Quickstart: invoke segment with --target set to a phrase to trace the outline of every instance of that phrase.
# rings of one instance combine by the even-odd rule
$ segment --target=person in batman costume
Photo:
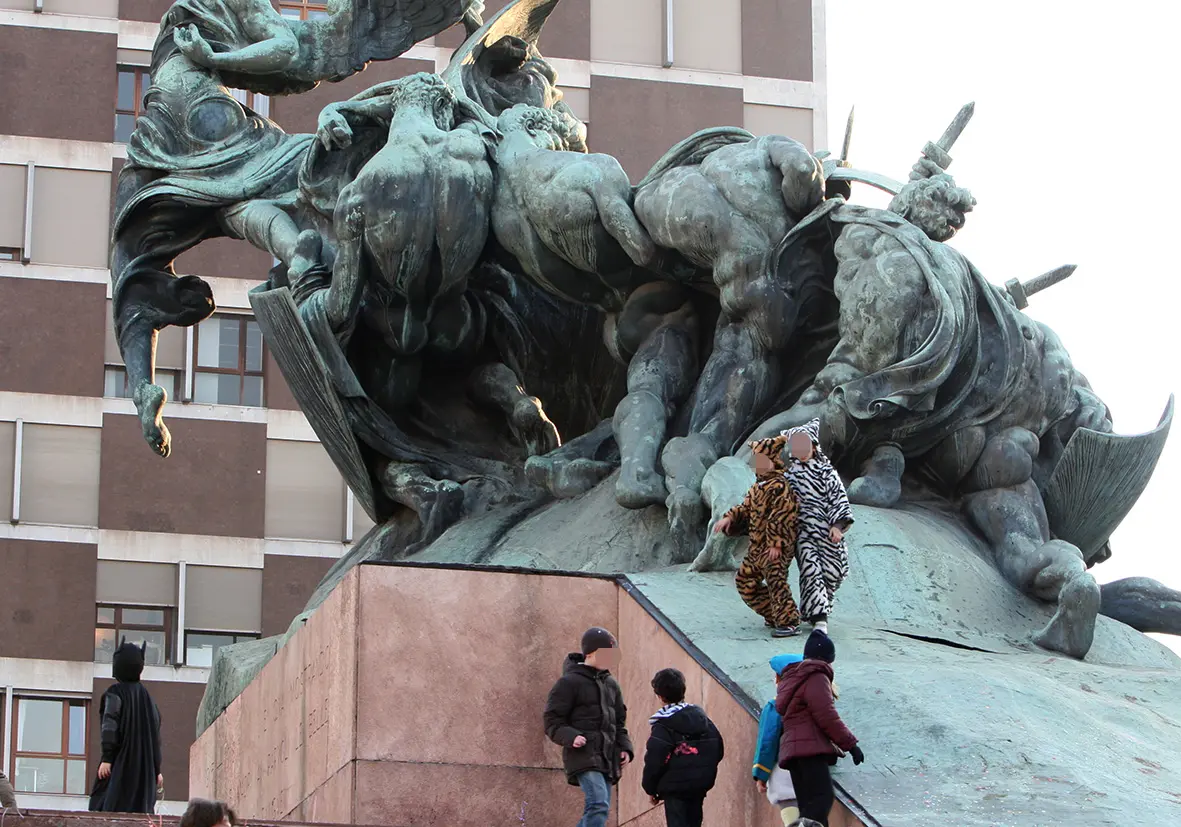
[[[101,701],[101,760],[89,807],[91,811],[137,813],[154,813],[157,798],[157,789],[162,786],[160,726],[159,710],[141,681],[146,645],[136,646],[124,640],[113,656],[113,674],[117,682],[106,690]]]

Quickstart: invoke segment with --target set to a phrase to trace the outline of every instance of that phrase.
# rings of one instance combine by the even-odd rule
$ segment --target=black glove
[[[864,753],[858,745],[854,745],[849,751],[855,765],[860,765],[864,760]]]

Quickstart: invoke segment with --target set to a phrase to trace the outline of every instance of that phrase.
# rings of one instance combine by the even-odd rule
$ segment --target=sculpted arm
[[[299,45],[294,33],[288,24],[266,0],[231,0],[231,10],[236,13],[244,34],[250,42],[248,46],[224,52],[214,52],[211,46],[198,32],[194,25],[175,30],[174,37],[178,47],[193,62],[212,69],[222,69],[249,74],[265,74],[279,72],[291,66],[299,54]]]

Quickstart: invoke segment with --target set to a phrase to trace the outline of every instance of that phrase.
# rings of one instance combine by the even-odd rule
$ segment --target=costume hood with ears
[[[796,426],[781,432],[780,436],[790,445],[790,440],[792,436],[798,433],[802,433],[808,436],[813,446],[816,456],[823,460],[827,460],[820,443],[820,418],[815,418],[805,424],[800,426]]]
[[[127,642],[125,637],[113,656],[113,675],[119,682],[139,682],[145,663],[146,642],[140,646]]]
[[[767,457],[771,462],[773,466],[772,472],[781,472],[786,469],[783,453],[789,439],[781,434],[780,436],[765,438],[749,443],[753,452]]]

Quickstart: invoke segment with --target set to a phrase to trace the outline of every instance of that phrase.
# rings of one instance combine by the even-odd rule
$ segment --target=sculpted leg
[[[685,303],[666,315],[656,315],[664,307],[652,306],[653,313],[636,313],[633,308],[644,306],[644,295],[632,300],[620,315],[615,329],[617,338],[625,339],[639,331],[644,331],[644,337],[628,366],[628,394],[619,404],[614,415],[614,431],[621,455],[621,474],[616,486],[616,500],[625,508],[641,508],[663,502],[666,496],[664,481],[656,468],[657,457],[664,444],[667,424],[690,393],[697,370],[697,332],[696,317],[690,304]]]
[[[1057,602],[1057,610],[1048,625],[1033,637],[1038,646],[1078,658],[1084,657],[1091,646],[1101,598],[1100,589],[1087,570],[1078,548],[1064,541],[1051,539],[1042,497],[1035,484],[1024,471],[1026,457],[1032,468],[1032,454],[1037,452],[1037,439],[1031,432],[1015,428],[991,438],[971,475],[979,483],[994,479],[1005,482],[1007,486],[976,491],[965,496],[964,507],[968,516],[992,545],[997,566],[1005,577],[1024,592],[1041,600]],[[1014,482],[1023,473],[1025,481]]]
[[[666,478],[670,527],[674,541],[682,552],[697,552],[702,544],[701,530],[705,514],[700,491],[705,472],[719,457],[730,454],[736,441],[742,437],[754,412],[766,404],[774,388],[773,379],[777,365],[772,354],[756,340],[752,325],[722,321],[715,336],[714,348],[698,382],[688,436],[670,440],[662,455]]]
[[[525,447],[530,457],[546,454],[561,446],[561,441],[556,428],[546,415],[539,399],[526,393],[515,373],[504,364],[492,363],[479,368],[472,374],[469,384],[469,391],[475,401],[498,408],[504,413],[519,444]]]
[[[168,397],[165,389],[154,383],[155,352],[158,332],[145,318],[134,319],[122,332],[121,349],[125,361],[129,385],[133,390],[133,400],[140,420],[144,438],[152,449],[162,457],[168,457],[171,451],[171,435],[162,418],[162,409]]]

